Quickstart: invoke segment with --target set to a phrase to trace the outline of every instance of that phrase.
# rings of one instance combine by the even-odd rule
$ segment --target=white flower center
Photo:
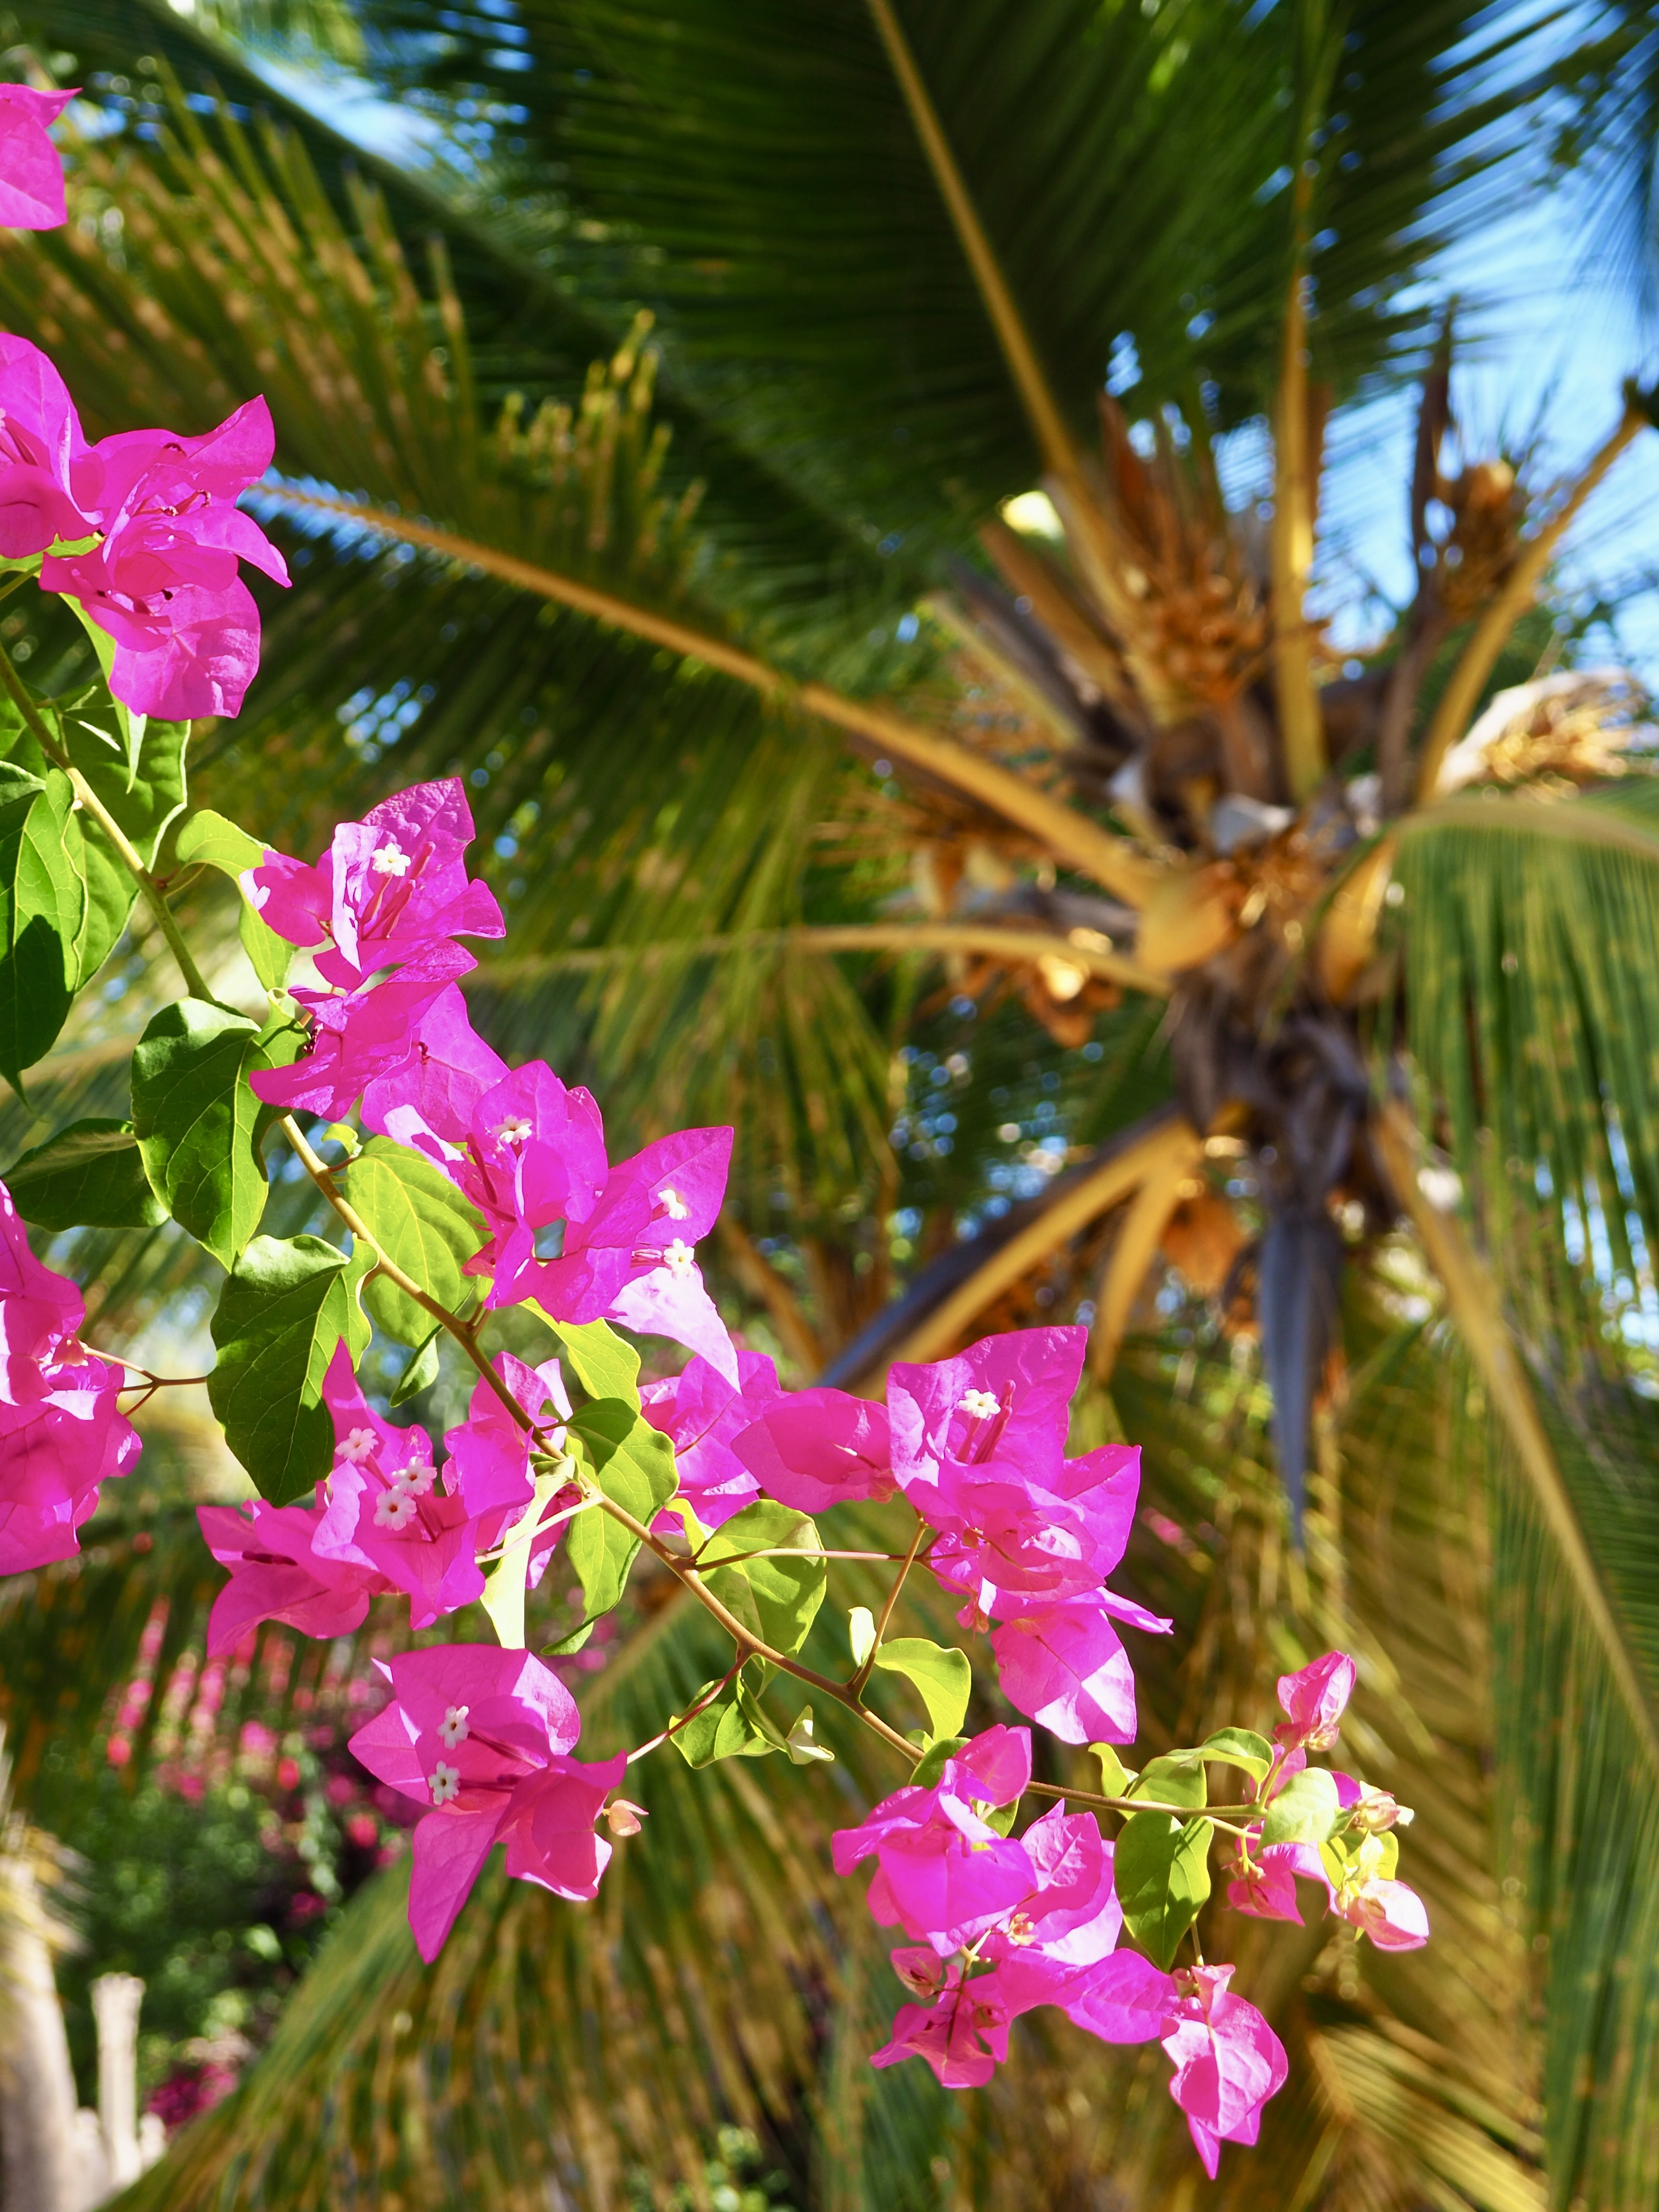
[[[432,1491],[435,1471],[430,1464],[418,1460],[414,1460],[390,1478],[392,1492],[413,1499],[426,1497]]]
[[[1011,1917],[1006,1930],[1008,1941],[1017,1947],[1028,1947],[1035,1939],[1035,1926],[1030,1917],[1022,1911],[1017,1911]]]
[[[394,1487],[383,1491],[376,1499],[374,1518],[374,1526],[399,1534],[416,1516],[417,1510],[415,1499],[401,1488]]]
[[[434,1765],[429,1784],[432,1801],[434,1806],[442,1806],[458,1796],[460,1784],[460,1776],[458,1769],[440,1759]]]
[[[468,1717],[470,1708],[465,1705],[448,1706],[440,1732],[446,1749],[453,1749],[466,1740],[469,1735]]]
[[[969,1389],[957,1402],[957,1408],[976,1419],[989,1419],[1000,1411],[1000,1401],[994,1395],[981,1389]]]
[[[675,1220],[684,1220],[689,1218],[690,1209],[677,1190],[669,1186],[665,1186],[659,1194],[659,1200],[668,1217]]]
[[[529,1118],[520,1115],[507,1115],[489,1133],[496,1143],[517,1146],[527,1141],[533,1134],[533,1125]]]
[[[371,865],[374,872],[380,875],[400,878],[406,873],[411,864],[410,856],[402,851],[394,841],[389,840],[376,850],[372,856]]]
[[[368,1458],[377,1448],[378,1439],[374,1431],[369,1428],[359,1427],[352,1429],[337,1447],[339,1456],[354,1464],[360,1464]]]
[[[678,1237],[671,1242],[662,1255],[663,1262],[673,1275],[683,1278],[690,1274],[695,1265],[695,1255],[693,1248]]]

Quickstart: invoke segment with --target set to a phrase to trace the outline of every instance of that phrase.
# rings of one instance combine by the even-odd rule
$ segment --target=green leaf
[[[1211,1893],[1208,1852],[1213,1824],[1203,1820],[1183,1824],[1165,1814],[1139,1814],[1129,1817],[1115,1843],[1114,1879],[1128,1934],[1166,1972],[1170,1970],[1184,1935]]]
[[[565,1546],[569,1565],[577,1577],[583,1594],[584,1627],[552,1647],[559,1653],[574,1650],[586,1642],[594,1623],[614,1608],[621,1598],[640,1542],[596,1504],[573,1517]]]
[[[1127,1796],[1136,1778],[1134,1774],[1125,1768],[1115,1747],[1108,1744],[1096,1743],[1088,1747],[1100,1765],[1103,1795],[1114,1796]]]
[[[566,1486],[567,1473],[561,1468],[535,1474],[532,1504],[504,1539],[501,1558],[489,1575],[482,1602],[503,1649],[524,1649],[526,1595],[532,1546],[550,1502]]]
[[[526,1309],[541,1318],[560,1340],[570,1369],[589,1397],[617,1399],[636,1408],[640,1404],[637,1379],[641,1363],[639,1352],[602,1320],[583,1324],[556,1321],[533,1300],[526,1301]]]
[[[167,1209],[150,1188],[131,1121],[89,1118],[75,1122],[21,1156],[3,1177],[23,1219],[54,1231],[77,1226],[131,1228],[155,1226],[167,1218]]]
[[[260,981],[269,990],[280,989],[286,980],[296,948],[270,928],[250,902],[240,881],[242,872],[262,864],[266,848],[248,833],[212,810],[203,810],[191,817],[179,833],[175,849],[180,864],[212,866],[236,881],[241,904],[238,935]]]
[[[598,1399],[579,1410],[568,1423],[568,1433],[585,1446],[599,1486],[647,1528],[674,1493],[678,1481],[672,1447],[667,1437],[645,1420],[634,1407],[618,1399]]]
[[[713,1594],[772,1649],[793,1654],[804,1643],[824,1595],[827,1573],[819,1534],[811,1516],[767,1499],[759,1499],[726,1522],[698,1554],[697,1565]],[[731,1565],[720,1565],[742,1553],[782,1548],[797,1556],[750,1559]]]
[[[173,1216],[228,1267],[258,1228],[267,1195],[267,1176],[258,1146],[264,1109],[246,1079],[254,1066],[269,1064],[258,1025],[238,1013],[200,1000],[186,1000],[165,1008],[152,1019],[134,1052],[132,1067],[133,1120],[150,1184]]]
[[[877,1649],[875,1668],[903,1675],[919,1692],[929,1715],[931,1737],[935,1740],[954,1738],[964,1720],[972,1686],[971,1665],[966,1655],[958,1650],[938,1646],[924,1638],[892,1638]]]
[[[334,1454],[333,1423],[320,1397],[325,1370],[343,1337],[355,1355],[366,1347],[369,1334],[356,1306],[345,1255],[318,1237],[307,1235],[288,1240],[257,1237],[241,1255],[224,1287],[210,1328],[219,1356],[208,1384],[210,1399],[231,1449],[264,1497],[277,1505],[301,1498],[327,1474]]]
[[[484,1242],[485,1225],[476,1208],[432,1163],[384,1136],[374,1136],[337,1176],[342,1194],[362,1218],[378,1250],[452,1312],[465,1316],[478,1304],[481,1285],[463,1273],[463,1265]],[[365,1301],[374,1321],[390,1334],[409,1346],[423,1341],[431,1330],[431,1316],[425,1309],[384,1277],[375,1277],[368,1286]]]
[[[436,1382],[439,1373],[438,1343],[442,1332],[441,1324],[434,1327],[424,1342],[412,1352],[391,1393],[389,1403],[392,1408],[401,1405],[430,1387]]]
[[[1291,1841],[1323,1842],[1328,1838],[1339,1815],[1336,1784],[1328,1771],[1310,1767],[1291,1777],[1267,1808],[1262,1832],[1263,1845]]]
[[[1129,1795],[1156,1802],[1200,1808],[1206,1802],[1206,1784],[1203,1759],[1197,1750],[1181,1749],[1152,1760],[1139,1776]]]
[[[703,1767],[726,1758],[765,1756],[775,1750],[787,1748],[787,1741],[769,1722],[758,1705],[757,1686],[763,1686],[765,1677],[758,1662],[751,1660],[719,1696],[669,1737],[684,1759],[693,1767]],[[689,1711],[714,1686],[706,1683],[685,1709]],[[754,1686],[746,1679],[754,1674]]]
[[[93,646],[106,686],[111,683],[116,641],[94,617],[83,603],[76,598],[64,593],[64,601],[78,619]],[[115,697],[112,689],[110,692],[110,703],[122,738],[124,750],[129,766],[135,769],[148,719],[131,709]]]
[[[42,1057],[56,1040],[70,1009],[79,971],[75,950],[85,915],[86,888],[79,868],[82,839],[69,778],[52,767],[37,777],[9,761],[0,762],[0,1072],[21,1096],[21,1073]]]
[[[136,753],[112,731],[109,702],[61,708],[55,717],[58,732],[76,769],[129,839],[146,868],[154,866],[166,830],[185,805],[185,755],[191,725],[182,722],[142,721]],[[83,986],[103,964],[124,928],[137,893],[135,880],[94,819],[82,810],[77,817],[82,837],[82,867],[87,887],[87,912],[77,942],[78,984]]]
[[[875,1617],[869,1608],[861,1606],[850,1608],[848,1619],[849,1645],[854,1667],[862,1667],[875,1646]]]
[[[1239,1767],[1249,1772],[1257,1783],[1263,1779],[1272,1765],[1274,1747],[1267,1739],[1250,1730],[1228,1726],[1209,1736],[1200,1748],[1200,1758]]]
[[[912,1771],[909,1781],[915,1786],[930,1787],[936,1785],[941,1778],[946,1761],[966,1746],[969,1739],[964,1736],[937,1738],[927,1749]]]

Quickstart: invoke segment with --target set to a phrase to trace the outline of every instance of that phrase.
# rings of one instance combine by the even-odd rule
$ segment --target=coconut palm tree
[[[68,2],[44,27],[124,126],[81,149],[76,226],[0,253],[3,313],[52,349],[100,429],[154,418],[198,427],[263,388],[280,439],[265,509],[296,564],[248,714],[196,738],[196,778],[293,850],[395,781],[452,768],[470,775],[514,930],[475,990],[496,1043],[588,1071],[624,1121],[735,1118],[743,1135],[721,1251],[729,1291],[798,1370],[876,1389],[886,1367],[1042,1315],[1087,1319],[1092,1351],[1079,1427],[1143,1442],[1150,1474],[1134,1571],[1182,1629],[1179,1671],[1146,1666],[1145,1740],[1164,1745],[1341,1633],[1367,1657],[1357,1754],[1419,1810],[1437,1945],[1403,1963],[1294,1933],[1260,1938],[1255,1980],[1300,2063],[1254,2165],[1224,2170],[1224,2201],[1308,2206],[1632,2204],[1654,2191],[1659,1668],[1649,1375],[1659,1161],[1650,1108],[1659,812],[1639,687],[1574,666],[1541,598],[1562,537],[1652,411],[1632,386],[1576,476],[1554,486],[1459,428],[1451,328],[1409,280],[1540,169],[1540,119],[1620,70],[1621,127],[1642,143],[1640,16],[1614,10],[1565,60],[1519,12],[1460,3],[1143,6],[817,0],[779,20],[750,0],[540,0],[473,18],[404,1],[259,14]],[[958,2104],[862,2064],[885,1972],[856,1905],[823,1881],[821,1837],[865,1773],[840,1740],[838,1770],[783,1796],[747,1770],[661,1781],[651,1832],[594,1914],[482,1895],[438,1969],[413,1960],[391,1881],[356,1907],[252,2077],[131,2200],[297,2205],[401,2193],[483,2203],[694,2201],[718,2122],[757,2124],[814,2204],[1188,2203],[1167,2101],[1132,2057],[1027,2040],[1000,2089]],[[1334,411],[1413,369],[1422,394],[1399,504],[1413,586],[1364,650],[1338,647],[1320,531],[1322,452]],[[633,1637],[586,1693],[589,1726],[636,1736],[708,1674],[696,1622],[645,1588]],[[356,154],[264,60],[328,51],[404,104]],[[89,1576],[4,1624],[47,1717],[54,1638],[125,1663]],[[31,1085],[45,1122],[97,1110],[132,1019],[112,1000]],[[112,1329],[190,1280],[178,1244],[111,1237],[87,1249]],[[98,1576],[150,1589],[178,1553],[117,1534]],[[76,647],[40,617],[8,618],[37,669],[72,673]],[[1242,490],[1236,424],[1266,421],[1266,480]]]

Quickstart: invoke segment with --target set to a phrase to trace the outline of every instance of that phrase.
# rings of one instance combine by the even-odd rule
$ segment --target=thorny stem
[[[315,1186],[350,1233],[373,1248],[378,1255],[375,1269],[423,1309],[456,1340],[520,1428],[533,1435],[537,1426],[514,1396],[480,1346],[473,1333],[450,1311],[383,1254],[364,1222],[336,1188],[333,1171],[315,1152],[292,1114],[283,1115],[281,1126]]]
[[[928,1531],[927,1524],[919,1518],[916,1531],[876,1625],[872,1649],[846,1686],[853,1699],[859,1699],[872,1672],[900,1594]]]
[[[120,826],[71,762],[38,709],[9,654],[0,646],[0,678],[43,753],[68,776],[80,805],[99,825],[125,866],[133,877],[174,957],[191,997],[212,1004],[213,996],[185,943],[161,890]]]

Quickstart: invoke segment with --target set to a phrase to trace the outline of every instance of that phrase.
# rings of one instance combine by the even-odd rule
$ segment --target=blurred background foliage
[[[1305,289],[1311,477],[1393,392],[1425,392],[1415,452],[1402,440],[1386,546],[1323,514],[1310,604],[1326,750],[1344,788],[1387,777],[1381,705],[1408,669],[1407,736],[1420,753],[1474,639],[1569,488],[1522,435],[1481,444],[1455,398],[1484,303],[1433,279],[1444,255],[1475,263],[1507,209],[1572,185],[1607,279],[1640,309],[1651,281],[1659,19],[1637,0],[1562,13],[1476,0],[68,0],[13,11],[12,69],[44,70],[82,91],[66,231],[0,246],[0,313],[63,368],[89,429],[208,425],[263,391],[277,429],[276,466],[258,504],[294,572],[288,594],[258,585],[264,672],[241,718],[198,726],[191,792],[285,849],[311,854],[333,823],[419,777],[465,778],[510,934],[469,981],[474,1016],[512,1057],[544,1056],[601,1099],[614,1158],[667,1127],[716,1120],[738,1127],[730,1206],[704,1255],[725,1312],[791,1378],[878,1388],[895,1352],[933,1357],[994,1327],[1078,1318],[1095,1334],[1073,1446],[1122,1435],[1143,1445],[1143,1505],[1125,1582],[1178,1623],[1170,1649],[1136,1646],[1149,1754],[1213,1717],[1262,1724],[1274,1674],[1339,1641],[1360,1654],[1349,1762],[1410,1804],[1436,1942],[1393,1958],[1330,1936],[1224,1923],[1206,1946],[1237,1956],[1291,2050],[1255,2157],[1229,2153],[1216,2200],[1229,2208],[1619,2208],[1654,2200],[1659,1743],[1650,733],[1639,685],[1601,702],[1583,731],[1528,730],[1480,819],[1448,812],[1401,838],[1367,996],[1318,996],[1382,1091],[1403,1070],[1420,1128],[1488,1259],[1561,1483],[1601,1578],[1634,1705],[1512,1437],[1487,1372],[1375,1161],[1349,1162],[1303,1214],[1340,1237],[1342,1353],[1263,1292],[1264,1254],[1286,1214],[1268,1119],[1189,1160],[1155,1220],[1114,1162],[1192,1119],[1214,1135],[1122,892],[995,786],[930,770],[896,740],[920,728],[1088,824],[1207,865],[1218,794],[1250,791],[1165,742],[1221,647],[1167,578],[1149,588],[1162,628],[1090,626],[1088,551],[1054,459],[1070,441],[1117,536],[1101,588],[1208,548],[1198,562],[1230,580],[1231,699],[1281,714],[1249,623],[1274,623],[1274,515],[1285,512],[1285,314]],[[636,1770],[651,1818],[580,1912],[496,1876],[425,1970],[404,1926],[402,1838],[343,1750],[397,1629],[380,1614],[330,1648],[268,1632],[231,1663],[203,1661],[216,1580],[190,1509],[246,1486],[189,1393],[155,1401],[145,1454],[73,1561],[0,1590],[0,1665],[16,1792],[29,1817],[80,1855],[61,1982],[83,2075],[86,1979],[119,1966],[145,1976],[143,2087],[181,2131],[134,2207],[1171,2207],[1199,2183],[1159,2059],[1024,2023],[1006,2074],[951,2099],[919,2068],[866,2064],[897,1997],[856,1887],[828,1874],[829,1829],[892,1784],[830,1715],[834,1767]],[[88,1285],[91,1333],[167,1372],[200,1373],[217,1270],[180,1232],[73,1231],[44,1249]],[[718,1668],[700,1620],[644,1573],[603,1640],[563,1663],[596,1755],[650,1735]],[[126,1055],[169,990],[140,920],[28,1088],[0,1110],[7,1161],[76,1115],[126,1111]],[[1548,576],[1517,600],[1455,734],[1498,694],[1617,651],[1620,611]],[[258,998],[222,885],[173,884],[218,989]],[[0,619],[9,648],[46,690],[84,673],[82,633],[20,601]],[[1304,1543],[1295,1543],[1269,1428],[1289,1379],[1306,1401]],[[947,194],[924,117],[937,119],[993,260],[1008,280],[1013,338]],[[327,1231],[307,1185],[271,1158],[273,1234]],[[465,1384],[448,1364],[406,1411],[436,1431],[462,1416]],[[1575,839],[1504,811],[1585,787]],[[857,1571],[806,1656],[844,1666],[845,1608],[871,1600]],[[538,1598],[532,1644],[559,1634],[569,1595],[556,1567]],[[364,1378],[389,1394],[410,1349],[377,1338]],[[1251,1007],[1251,1050],[1269,1051],[1289,1000]]]

